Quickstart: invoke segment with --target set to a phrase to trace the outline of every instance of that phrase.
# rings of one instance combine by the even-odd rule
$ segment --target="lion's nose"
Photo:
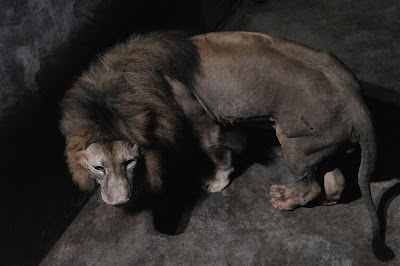
[[[129,201],[131,196],[131,191],[130,186],[127,180],[122,178],[111,178],[107,184],[106,193],[103,193],[103,200],[107,203],[113,205],[120,205],[125,203]]]

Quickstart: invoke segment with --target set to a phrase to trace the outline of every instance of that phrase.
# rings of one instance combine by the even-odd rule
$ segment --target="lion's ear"
[[[161,157],[160,153],[154,150],[146,150],[145,152],[144,150],[145,165],[147,181],[148,181],[151,187],[154,191],[160,191],[162,188],[163,183],[162,180],[162,172]]]

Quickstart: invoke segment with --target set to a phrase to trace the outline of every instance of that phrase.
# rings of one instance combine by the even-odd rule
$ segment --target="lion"
[[[204,182],[204,189],[209,192],[220,192],[230,183],[230,177],[234,170],[232,155],[243,150],[242,132],[234,130],[251,124],[264,125],[273,124],[278,139],[283,149],[287,165],[297,184],[293,189],[282,185],[273,185],[269,191],[270,202],[279,210],[292,210],[320,199],[320,204],[331,205],[339,201],[345,185],[345,180],[340,168],[334,166],[326,170],[322,177],[324,181],[321,188],[316,169],[331,156],[358,145],[362,156],[358,176],[362,196],[372,221],[373,231],[373,248],[379,259],[389,255],[391,251],[385,246],[380,223],[371,196],[369,180],[374,168],[376,150],[373,122],[361,95],[361,88],[354,74],[336,56],[288,40],[264,34],[244,32],[223,32],[202,34],[189,38],[179,33],[169,32],[133,36],[127,42],[117,45],[101,56],[75,83],[66,93],[61,105],[62,109],[61,130],[66,139],[66,158],[73,178],[83,190],[93,190],[99,183],[103,200],[113,206],[127,203],[136,193],[139,186],[144,184],[154,191],[162,191],[169,166],[184,156],[188,156],[182,148],[189,134],[193,145],[198,145],[214,164],[214,177]],[[144,170],[140,174],[136,173],[140,164]]]

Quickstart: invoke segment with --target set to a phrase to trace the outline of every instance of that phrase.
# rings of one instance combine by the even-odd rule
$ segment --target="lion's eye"
[[[127,167],[134,162],[135,162],[135,159],[130,159],[126,160],[123,164],[125,167]]]
[[[93,167],[95,170],[105,172],[105,171],[104,167],[100,166],[93,166]]]

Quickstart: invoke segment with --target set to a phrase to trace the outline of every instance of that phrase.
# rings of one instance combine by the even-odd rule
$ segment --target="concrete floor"
[[[371,235],[370,219],[357,191],[356,184],[350,175],[346,201],[335,206],[321,206],[297,209],[289,212],[276,210],[269,202],[267,194],[268,188],[274,184],[292,185],[293,181],[285,165],[280,147],[272,147],[270,153],[272,160],[252,164],[221,193],[200,196],[192,208],[186,209],[181,222],[181,235],[162,234],[153,228],[153,214],[149,210],[131,211],[106,205],[96,193],[43,261],[42,265],[227,265],[248,265],[255,264],[278,265],[376,265],[381,264],[374,256],[370,247]],[[386,265],[400,265],[400,185],[400,156],[394,149],[399,145],[400,130],[394,125],[400,121],[400,70],[398,66],[400,62],[400,22],[400,5],[395,1],[374,2],[370,1],[300,1],[287,1],[271,0],[261,4],[256,4],[249,0],[245,0],[231,19],[221,30],[236,30],[259,31],[291,39],[313,47],[333,52],[352,69],[362,82],[367,92],[368,100],[376,122],[379,147],[377,173],[372,187],[375,203],[380,202],[380,209],[386,210],[387,230],[386,243],[398,256]]]
[[[248,265],[255,264],[278,265],[288,264],[295,265],[379,265],[370,248],[371,230],[369,218],[361,199],[349,203],[328,207],[301,208],[291,212],[277,211],[268,201],[267,190],[270,185],[277,183],[291,183],[282,156],[281,150],[276,148],[277,157],[275,161],[266,167],[260,164],[254,164],[228,188],[220,193],[206,196],[193,210],[185,232],[176,236],[159,233],[154,229],[151,213],[147,211],[131,214],[122,209],[104,204],[97,193],[89,202],[64,234],[41,265],[220,265]],[[400,253],[400,230],[398,222],[400,217],[400,197],[393,201],[388,210],[388,230],[387,243],[396,253]],[[373,183],[373,191],[377,198],[390,187],[400,180]],[[398,265],[400,261],[397,257],[387,265]]]

